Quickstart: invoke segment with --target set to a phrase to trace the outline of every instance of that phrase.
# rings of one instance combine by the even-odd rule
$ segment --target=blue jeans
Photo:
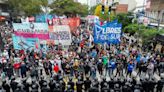
[[[108,70],[108,74],[109,76],[113,75],[113,73],[114,69],[110,68]]]
[[[96,77],[96,71],[91,71],[91,77],[94,78]]]

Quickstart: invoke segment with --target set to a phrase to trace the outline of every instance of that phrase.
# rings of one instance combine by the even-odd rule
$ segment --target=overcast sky
[[[140,0],[136,0],[137,4],[137,6],[142,6],[144,2],[145,1],[146,2],[146,0]],[[145,4],[146,4],[147,3],[145,3]]]
[[[146,0],[139,0],[135,0],[137,2],[137,6],[139,6],[143,5],[143,2],[145,1],[146,3]],[[78,0],[79,2],[87,4],[87,1],[89,0]],[[132,1],[133,1],[133,0],[132,0]]]

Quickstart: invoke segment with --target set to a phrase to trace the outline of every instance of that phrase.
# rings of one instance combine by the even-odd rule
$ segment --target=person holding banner
[[[124,37],[122,34],[122,25],[116,21],[108,22],[101,25],[99,23],[95,23],[91,29],[92,30],[88,30],[86,25],[85,29],[79,27],[80,32],[71,32],[70,27],[75,25],[74,18],[66,19],[69,25],[64,25],[52,24],[53,28],[49,30],[47,23],[35,23],[27,24],[17,23],[13,23],[14,32],[12,32],[13,29],[4,28],[0,26],[0,31],[2,40],[4,44],[4,48],[1,48],[0,63],[0,69],[1,73],[7,75],[10,80],[12,75],[16,75],[15,79],[20,81],[14,84],[20,83],[24,86],[27,87],[26,91],[28,91],[28,87],[25,82],[22,78],[28,79],[28,81],[31,85],[32,92],[37,92],[42,89],[43,90],[47,89],[48,85],[53,92],[62,91],[75,91],[82,92],[87,90],[90,92],[97,91],[95,92],[101,91],[102,92],[110,89],[110,90],[126,92],[126,91],[133,92],[135,88],[137,89],[142,87],[146,83],[152,86],[152,90],[156,89],[162,92],[163,85],[163,81],[162,77],[163,63],[163,53],[156,52],[152,50],[146,51],[139,46],[138,45],[140,44],[133,41],[129,42],[126,39],[130,37]],[[145,75],[142,73],[138,75],[132,74],[138,71],[138,66],[136,69],[136,64],[140,66],[145,65],[139,71],[139,72],[143,71]],[[151,85],[153,78],[154,75],[160,77],[156,79],[159,83]],[[42,83],[38,84],[40,77],[46,84]],[[12,84],[12,88],[17,89],[21,88],[15,84],[14,88]],[[142,80],[142,76],[148,75],[149,77]],[[65,19],[61,19],[63,24],[66,24]],[[106,72],[105,77],[102,76],[105,70]],[[142,86],[138,85],[135,81],[139,82]],[[3,81],[7,76],[2,76]],[[46,45],[52,41],[53,44]],[[85,90],[83,88],[83,82],[85,85]],[[67,89],[65,84],[69,84]],[[70,24],[68,20],[73,21]],[[4,86],[1,88],[6,89],[6,87]],[[137,79],[131,78],[135,76]],[[157,69],[154,70],[155,65]],[[30,77],[28,73],[32,75]],[[161,74],[159,76],[155,74]],[[42,79],[43,76],[46,79]],[[10,88],[9,84],[8,91]],[[49,82],[50,78],[52,80]],[[78,85],[73,85],[76,83]],[[145,90],[145,87],[142,88]],[[142,65],[142,61],[144,62]],[[159,69],[159,71],[155,70]],[[149,71],[148,73],[145,71]],[[0,78],[0,82],[2,81]],[[100,80],[104,79],[104,81]],[[102,86],[100,89],[100,85]],[[135,86],[139,86],[138,88]],[[6,85],[6,83],[3,84]]]

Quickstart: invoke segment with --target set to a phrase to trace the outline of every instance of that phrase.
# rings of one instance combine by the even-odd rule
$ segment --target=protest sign
[[[42,40],[46,40],[49,39],[49,34],[47,33],[42,34],[40,33],[31,33],[19,32],[15,32],[13,33],[17,36],[21,36],[25,38],[37,38]]]
[[[54,18],[53,20],[53,24],[56,25],[69,25],[71,31],[75,31],[76,28],[77,30],[77,28],[80,24],[80,18],[76,17],[77,18],[65,18],[61,19],[59,18]]]
[[[62,19],[58,18],[54,18],[53,20],[53,24],[56,25],[68,25],[72,27],[75,26],[79,26],[80,24],[80,18],[76,17],[77,18],[64,18]]]
[[[46,23],[13,23],[13,25],[14,31],[21,32],[26,32],[31,33],[29,32],[34,33],[44,33],[48,32],[48,24]]]
[[[48,28],[48,24],[46,23],[13,23],[13,27],[15,35],[18,36],[22,36],[26,38],[34,38],[45,39],[43,40],[49,39]]]
[[[94,41],[95,43],[99,43],[104,44],[104,43],[113,44],[118,44],[120,41],[121,34],[122,24],[118,24],[117,21],[118,20],[114,21],[104,24],[106,25],[101,26],[97,24],[95,24],[94,29]]]
[[[70,29],[68,25],[56,25],[58,26],[54,26],[54,31],[49,33],[50,39],[55,41],[53,42],[56,44],[62,43],[60,44],[64,45],[71,45],[72,40],[71,37]]]
[[[102,44],[106,42],[106,37],[105,39],[106,35],[101,33],[105,30],[106,26],[101,26],[97,24],[95,24],[94,29],[94,42],[97,43],[101,43]]]
[[[87,20],[89,24],[95,23],[99,23],[99,17],[94,15],[89,15],[86,17],[86,21]]]
[[[24,49],[22,50],[27,50],[28,49],[29,50],[34,49],[38,49],[39,47],[39,39],[37,38],[26,38],[19,36],[17,36],[13,34],[12,37],[13,41],[14,49],[20,50]]]

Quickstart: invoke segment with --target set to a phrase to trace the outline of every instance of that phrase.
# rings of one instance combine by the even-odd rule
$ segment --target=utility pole
[[[157,29],[159,32],[160,23],[160,19],[157,20],[158,24]]]

